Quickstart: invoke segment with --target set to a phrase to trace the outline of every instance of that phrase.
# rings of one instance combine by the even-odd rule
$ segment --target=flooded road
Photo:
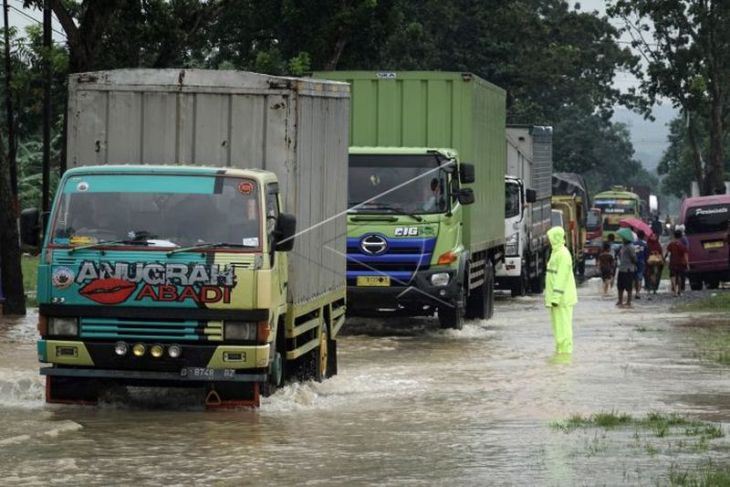
[[[440,331],[435,321],[416,319],[407,328],[395,321],[350,320],[339,344],[340,374],[326,382],[289,385],[263,401],[260,411],[205,412],[188,392],[134,391],[132,397],[92,407],[45,406],[35,353],[35,317],[0,322],[0,469],[3,485],[92,484],[122,484],[313,485],[654,485],[667,483],[671,468],[689,468],[709,459],[716,463],[730,462],[730,441],[726,436],[704,441],[675,432],[660,437],[633,429],[614,431],[594,427],[566,433],[554,425],[573,416],[615,411],[639,417],[651,411],[675,413],[713,422],[730,435],[730,366],[710,359],[697,348],[712,341],[711,316],[676,314],[644,301],[632,310],[615,310],[612,299],[600,296],[594,279],[581,287],[575,314],[575,351],[570,362],[555,359],[548,318],[540,297],[498,300],[495,318],[487,322],[469,322],[462,331]],[[725,333],[729,326],[717,326],[719,333]]]

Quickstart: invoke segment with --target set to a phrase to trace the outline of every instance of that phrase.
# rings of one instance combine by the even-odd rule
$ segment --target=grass
[[[21,262],[22,268],[24,289],[26,294],[26,305],[33,307],[37,305],[36,294],[38,260],[39,260],[38,256],[32,256],[24,255]]]
[[[672,465],[670,469],[669,481],[671,486],[686,487],[705,487],[726,486],[730,485],[730,465],[718,465],[712,462],[707,462],[692,470],[682,469],[676,465]]]
[[[697,311],[720,312],[725,312],[730,311],[730,292],[719,290],[714,295],[693,302],[675,306],[672,310],[679,311]]]
[[[574,415],[564,421],[554,422],[551,426],[567,433],[580,428],[597,428],[612,429],[620,427],[633,427],[637,429],[636,437],[639,429],[652,431],[658,437],[664,437],[670,433],[678,433],[690,436],[712,439],[725,436],[722,429],[715,424],[697,420],[693,420],[676,414],[667,414],[652,412],[641,418],[635,418],[628,414],[613,411],[609,412],[601,412],[590,416]]]

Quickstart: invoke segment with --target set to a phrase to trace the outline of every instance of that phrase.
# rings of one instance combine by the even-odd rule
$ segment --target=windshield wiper
[[[167,257],[177,253],[191,251],[201,250],[210,248],[221,247],[248,248],[257,248],[259,245],[250,245],[238,244],[222,242],[217,242],[213,243],[207,243],[186,247],[182,247],[171,250],[167,252]]]
[[[370,202],[365,204],[368,206],[372,205],[374,210],[381,210],[390,211],[394,213],[410,217],[419,222],[423,222],[423,218],[419,215],[409,212],[400,208],[381,203]],[[360,208],[352,210],[347,211],[357,212]],[[368,208],[362,208],[366,210],[370,208]]]

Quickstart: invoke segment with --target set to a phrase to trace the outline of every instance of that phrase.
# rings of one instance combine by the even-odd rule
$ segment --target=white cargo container
[[[552,126],[513,125],[507,127],[507,176],[505,180],[505,193],[506,199],[505,218],[506,256],[504,261],[497,266],[496,283],[498,288],[510,290],[513,295],[521,295],[529,291],[542,292],[547,254],[550,246],[546,234],[550,226],[551,214],[552,174],[553,165],[552,154]]]
[[[296,216],[298,233],[293,251],[289,256],[289,302],[297,304],[313,301],[332,290],[345,290],[347,158],[349,134],[349,84],[329,81],[278,77],[238,71],[129,69],[75,74],[69,78],[69,120],[67,156],[69,167],[116,164],[145,164],[190,165],[270,170],[277,175],[286,211]]]

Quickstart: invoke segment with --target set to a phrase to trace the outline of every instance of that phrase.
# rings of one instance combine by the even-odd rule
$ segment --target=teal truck
[[[49,402],[94,402],[108,386],[169,386],[201,389],[208,407],[258,406],[260,395],[270,393],[288,379],[322,379],[337,373],[337,336],[344,322],[346,288],[345,273],[346,192],[349,91],[347,84],[228,71],[182,70],[118,70],[71,75],[69,82],[68,170],[60,181],[42,246],[38,277],[39,329],[38,353]]]
[[[317,78],[345,81],[351,84],[352,99],[348,193],[347,266],[348,315],[367,315],[388,312],[412,316],[437,314],[442,328],[462,328],[464,317],[487,319],[493,314],[494,266],[504,257],[505,97],[503,90],[469,73],[429,72],[335,72],[315,72]]]

